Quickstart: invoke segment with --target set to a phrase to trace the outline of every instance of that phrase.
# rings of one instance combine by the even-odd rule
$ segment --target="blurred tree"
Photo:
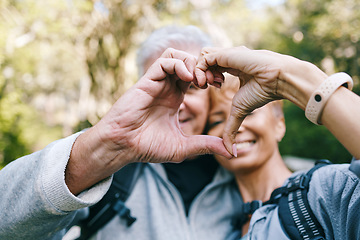
[[[18,157],[43,147],[51,141],[70,134],[75,131],[96,123],[106,112],[117,98],[136,81],[137,77],[135,62],[136,50],[141,42],[156,28],[169,24],[194,24],[204,29],[212,30],[211,35],[219,42],[230,42],[222,27],[213,20],[212,16],[219,4],[215,1],[209,0],[200,2],[192,0],[182,1],[147,0],[115,1],[105,0],[101,1],[77,0],[55,1],[41,0],[1,1],[0,18],[0,96],[0,137],[0,163],[4,165]],[[237,1],[220,1],[220,5],[225,12],[227,6]]]
[[[25,1],[6,1],[1,3],[0,14],[0,73],[0,131],[0,164],[4,165],[14,159],[44,146],[51,141],[63,136],[62,132],[68,131],[74,118],[71,107],[72,103],[79,101],[76,98],[79,81],[85,72],[83,68],[79,68],[79,60],[73,38],[77,33],[76,15],[69,11],[69,6],[63,1]],[[86,12],[86,2],[79,2],[79,10]]]
[[[348,72],[353,78],[356,85],[354,91],[359,94],[359,71],[360,57],[359,53],[360,23],[360,2],[356,0],[319,0],[315,1],[311,0],[288,0],[283,6],[272,9],[271,22],[269,22],[267,31],[263,33],[264,38],[257,42],[257,47],[269,49],[294,56],[314,63],[324,70],[328,75],[339,71]],[[325,128],[316,126],[310,123],[304,116],[303,112],[292,104],[285,104],[285,111],[287,122],[287,133],[280,145],[281,153],[310,158],[327,158],[335,162],[350,161],[351,156],[345,149]]]
[[[137,80],[135,59],[136,50],[141,42],[156,28],[170,24],[193,24],[208,32],[217,46],[244,45],[254,48],[264,48],[292,55],[315,63],[328,72],[343,71],[350,73],[357,81],[359,73],[359,31],[359,3],[355,0],[322,0],[310,1],[288,0],[283,5],[274,7],[269,6],[249,8],[249,0],[201,0],[168,1],[162,0],[62,0],[58,1],[44,0],[2,0],[0,7],[0,166],[18,157],[43,147],[50,142],[96,123],[106,112],[117,98]],[[346,151],[342,149],[326,130],[309,124],[301,112],[290,104],[285,104],[288,132],[281,145],[282,153],[308,157],[327,157],[332,160],[346,157]]]

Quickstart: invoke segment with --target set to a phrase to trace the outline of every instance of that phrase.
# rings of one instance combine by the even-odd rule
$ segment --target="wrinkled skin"
[[[112,174],[122,167],[129,163],[137,161],[146,162],[178,162],[195,155],[209,153],[215,153],[230,157],[220,138],[212,136],[198,135],[185,135],[180,129],[177,112],[184,98],[185,93],[190,83],[194,78],[194,71],[196,63],[196,58],[190,54],[172,49],[168,49],[163,54],[148,70],[144,76],[116,102],[106,115],[93,127],[79,136],[74,145],[66,172],[66,181],[69,188],[74,194],[89,187]]]
[[[290,56],[285,55],[265,50],[252,50],[245,47],[235,47],[233,48],[203,48],[195,70],[196,78],[196,82],[199,87],[205,87],[209,84],[219,87],[224,80],[222,73],[227,72],[238,77],[240,84],[240,88],[233,99],[231,114],[225,127],[223,137],[225,145],[229,152],[233,152],[233,146],[238,129],[245,117],[255,109],[260,107],[274,100],[283,99],[287,99],[304,109],[309,98],[314,89],[328,76],[311,63],[304,62]],[[311,72],[312,76],[304,79],[304,72]]]

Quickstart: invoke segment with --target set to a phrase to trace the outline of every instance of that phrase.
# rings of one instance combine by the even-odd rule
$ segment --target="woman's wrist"
[[[326,128],[335,136],[356,159],[360,159],[360,149],[358,146],[360,139],[360,127],[359,129],[358,119],[360,119],[360,112],[358,107],[360,104],[360,100],[359,96],[348,89],[344,87],[339,87],[330,98],[325,106],[321,117],[321,121]]]
[[[330,76],[322,82],[318,88],[313,92],[306,106],[305,113],[306,117],[312,122],[317,125],[321,125],[321,116],[324,108],[330,98],[335,91],[342,86],[352,90],[353,85],[353,81],[351,77],[346,73],[340,72],[341,73],[336,73]]]
[[[295,104],[302,109],[305,110],[307,104],[309,100],[313,93],[318,87],[328,76],[316,66],[308,62],[299,60],[295,58],[290,57],[290,59],[285,59],[288,67],[285,67],[281,75],[284,80],[278,85],[281,89],[283,97],[289,100]]]

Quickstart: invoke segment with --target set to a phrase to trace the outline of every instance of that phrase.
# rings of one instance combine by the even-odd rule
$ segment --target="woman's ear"
[[[275,135],[277,142],[281,142],[281,141],[283,138],[285,134],[286,130],[285,118],[283,116],[279,117],[281,116],[277,117],[277,119],[275,129]]]

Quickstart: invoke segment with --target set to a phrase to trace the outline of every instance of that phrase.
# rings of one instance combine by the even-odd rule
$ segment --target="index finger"
[[[197,80],[197,84],[199,87],[203,87],[207,85],[207,81],[210,77],[210,81],[214,78],[213,74],[207,69],[212,66],[216,65],[216,58],[210,53],[214,53],[220,50],[220,48],[215,48],[205,47],[207,48],[203,48],[198,59],[197,66],[196,64],[195,71],[195,75]]]
[[[169,74],[176,74],[177,77],[183,81],[188,82],[192,81],[194,77],[192,72],[190,72],[184,63],[184,62],[178,59],[174,58],[158,58],[149,68],[145,74],[144,77],[157,81],[165,79],[165,77]]]
[[[169,48],[165,50],[161,56],[163,58],[171,58],[178,59],[184,62],[184,63],[186,67],[190,73],[194,73],[194,69],[196,64],[196,58],[195,56],[183,51],[177,50],[173,48]]]

